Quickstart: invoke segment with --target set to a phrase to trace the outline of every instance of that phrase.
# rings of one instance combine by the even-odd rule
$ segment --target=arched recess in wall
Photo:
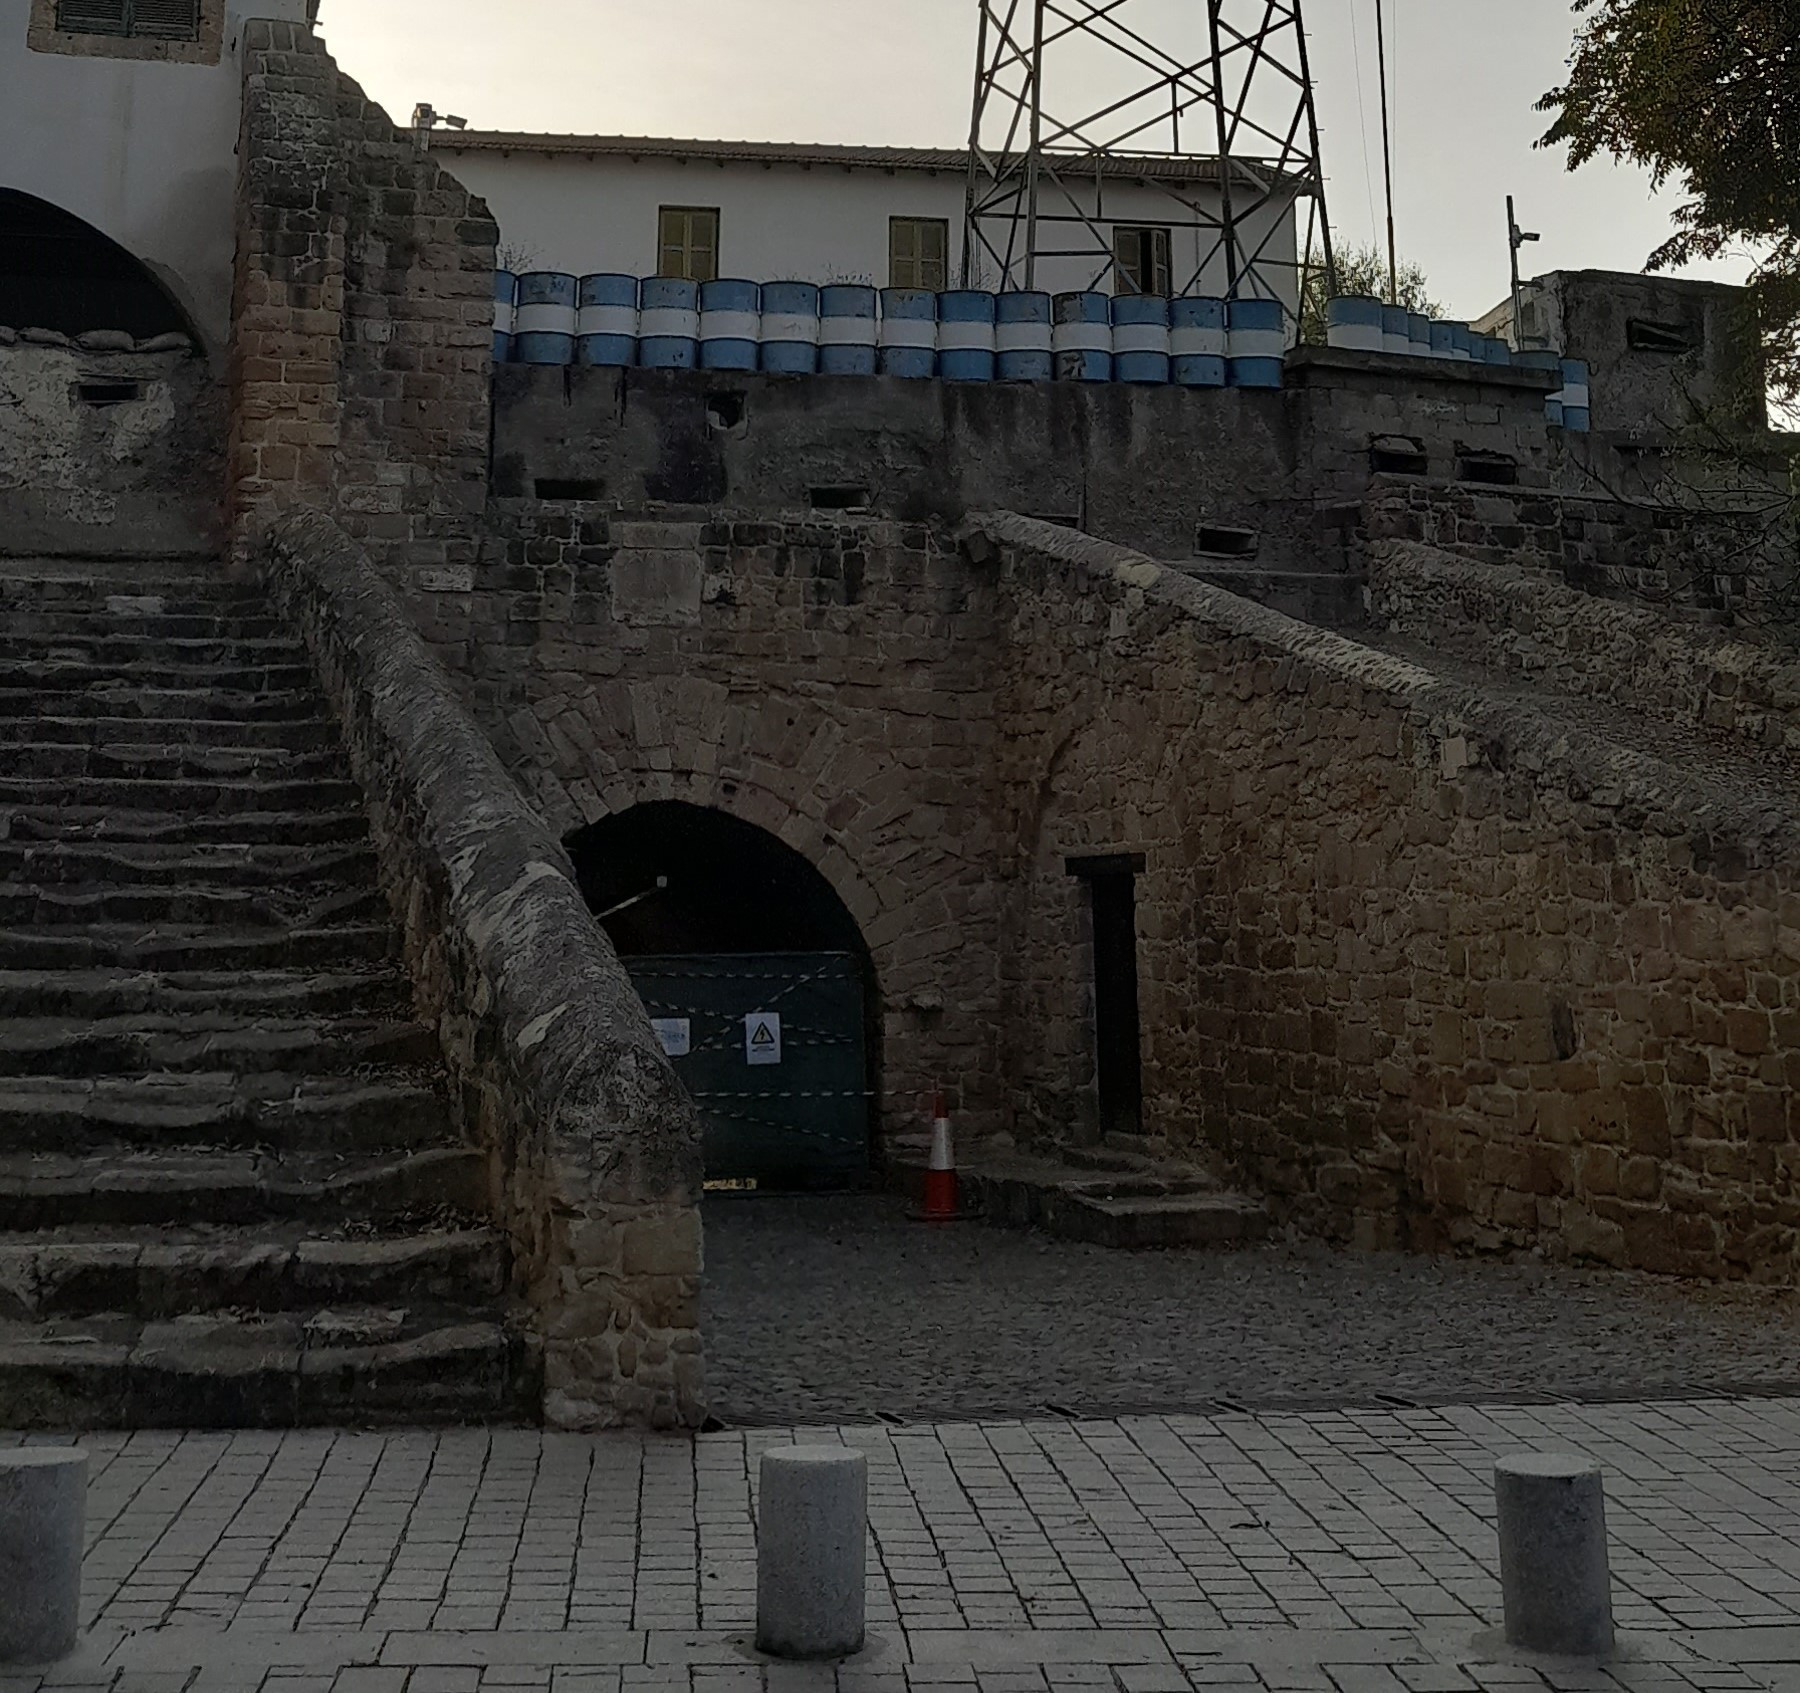
[[[870,952],[854,916],[818,867],[774,835],[728,813],[680,801],[649,801],[610,815],[566,838],[583,893],[625,963],[704,1119],[709,1183],[779,1189],[830,1189],[862,1186],[869,1180],[880,1065],[879,988]]]
[[[119,330],[139,340],[179,332],[200,341],[192,323],[163,282],[138,258],[82,219],[46,201],[17,190],[0,188],[0,324],[16,329],[39,328],[74,336],[92,330]]]

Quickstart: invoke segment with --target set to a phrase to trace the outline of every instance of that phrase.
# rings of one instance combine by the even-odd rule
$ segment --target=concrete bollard
[[[1581,1656],[1608,1656],[1614,1644],[1609,1563],[1602,1476],[1598,1465],[1576,1456],[1529,1454],[1500,1459],[1494,1472],[1506,1638],[1515,1648]]]
[[[46,1664],[68,1655],[77,1645],[84,1540],[88,1457],[83,1449],[33,1447],[0,1452],[0,1664]]]
[[[867,1462],[864,1454],[842,1446],[792,1446],[768,1450],[761,1459],[757,1567],[757,1648],[780,1658],[817,1659],[849,1656],[860,1650],[864,1640],[867,1513]]]

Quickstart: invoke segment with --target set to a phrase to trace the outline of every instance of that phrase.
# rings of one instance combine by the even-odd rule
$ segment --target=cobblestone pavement
[[[1315,1246],[1224,1252],[1125,1253],[971,1223],[931,1228],[908,1221],[903,1203],[880,1197],[714,1199],[706,1205],[708,1379],[716,1411],[726,1424],[1028,1415],[1051,1407],[1084,1415],[1330,1404],[1552,1398],[1629,1398],[1800,1386],[1800,1330],[1795,1297],[1750,1289],[1699,1290],[1652,1278],[1540,1266],[1341,1252]]]
[[[775,1430],[681,1438],[539,1436],[536,1432],[153,1434],[93,1438],[86,1645],[53,1676],[0,1676],[0,1693],[83,1686],[127,1693],[459,1693],[501,1687],[575,1693],[1156,1693],[1219,1687],[1259,1693],[1794,1693],[1800,1673],[1800,1402],[1750,1399],[1597,1406],[1495,1407],[841,1428],[870,1458],[869,1647],[843,1666],[764,1665],[747,1644],[754,1608],[753,1472]],[[1609,1666],[1525,1660],[1501,1646],[1490,1472],[1495,1456],[1525,1448],[1577,1450],[1600,1460],[1607,1476],[1621,1655]]]

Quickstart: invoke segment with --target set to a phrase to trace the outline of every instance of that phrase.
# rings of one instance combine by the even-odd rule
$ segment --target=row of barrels
[[[928,290],[725,279],[703,283],[625,274],[503,273],[497,275],[495,357],[502,362],[811,374],[876,375],[982,382],[1054,380],[1280,388],[1287,342],[1285,315],[1277,300],[1062,293]]]
[[[1545,401],[1548,422],[1575,432],[1586,432],[1590,426],[1589,367],[1584,361],[1569,359],[1552,350],[1514,350],[1506,341],[1480,333],[1463,322],[1435,320],[1426,315],[1366,297],[1338,297],[1327,306],[1327,340],[1332,347],[1457,362],[1541,369],[1558,375],[1564,386]]]

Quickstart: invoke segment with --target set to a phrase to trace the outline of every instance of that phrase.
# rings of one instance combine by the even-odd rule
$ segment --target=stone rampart
[[[1371,546],[1369,585],[1371,614],[1375,626],[1556,692],[1619,706],[1765,752],[1800,755],[1800,647],[1754,633],[1730,633],[1664,612],[1593,597],[1507,564],[1478,564],[1417,543],[1390,541]]]
[[[1093,1045],[1080,885],[1066,861],[1079,855],[1142,854],[1138,910],[1147,1126],[1173,1144],[1223,1158],[1308,1228],[1368,1245],[1523,1247],[1659,1271],[1792,1281],[1800,1264],[1800,1108],[1800,809],[1789,790],[1623,745],[1542,703],[1483,697],[1410,662],[1299,624],[1118,548],[1009,515],[974,520],[967,545],[1000,594],[1003,662],[995,709],[1005,910],[1001,992],[1018,1035],[1007,1044],[1007,1087],[1025,1134],[1081,1119]]]
[[[254,553],[282,607],[306,637],[367,799],[385,886],[402,923],[422,1018],[437,1028],[466,1133],[492,1154],[494,1212],[512,1231],[519,1286],[532,1307],[545,1352],[545,1421],[559,1427],[696,1424],[703,1412],[697,1308],[701,1267],[699,1134],[693,1107],[670,1068],[620,962],[582,901],[568,857],[527,807],[366,555],[321,513],[299,512],[263,531]]]

